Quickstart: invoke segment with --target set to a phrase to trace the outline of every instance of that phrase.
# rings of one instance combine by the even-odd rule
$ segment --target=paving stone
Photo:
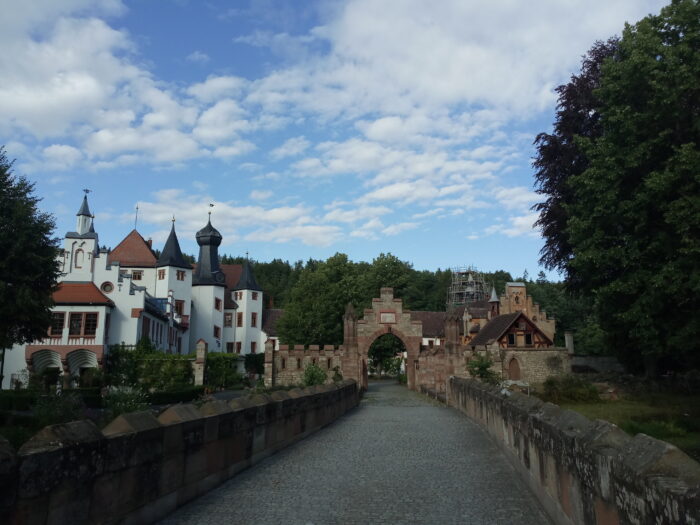
[[[378,523],[437,524],[465,523],[474,524],[545,524],[550,522],[535,498],[484,432],[460,413],[394,383],[372,382],[359,407],[322,430],[269,458],[180,509],[161,522],[165,524],[217,524],[221,523],[306,525]]]

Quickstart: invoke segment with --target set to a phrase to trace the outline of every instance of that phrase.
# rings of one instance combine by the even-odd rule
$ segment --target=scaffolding
[[[469,267],[451,268],[452,276],[451,282],[447,294],[447,307],[465,305],[480,301],[488,300],[488,295],[485,281],[483,275],[476,268],[469,266]]]

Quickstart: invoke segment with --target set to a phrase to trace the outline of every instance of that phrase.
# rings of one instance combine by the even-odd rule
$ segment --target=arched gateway
[[[411,314],[403,309],[402,300],[393,298],[393,288],[381,288],[380,297],[372,300],[372,309],[366,309],[361,320],[357,315],[353,307],[349,304],[343,317],[344,327],[344,344],[339,348],[329,345],[321,347],[312,344],[307,347],[300,345],[293,346],[281,345],[276,349],[270,340],[265,344],[265,385],[270,386],[281,384],[297,384],[301,382],[305,367],[311,364],[319,366],[327,372],[329,377],[339,371],[345,379],[355,379],[362,388],[367,388],[368,374],[368,354],[373,341],[386,334],[392,334],[402,341],[407,353],[406,369],[408,388],[416,389],[416,372],[423,330],[421,321],[411,320]]]
[[[404,312],[402,300],[393,298],[393,288],[381,288],[380,297],[372,300],[372,308],[364,311],[363,317],[359,320],[351,305],[349,305],[344,316],[344,337],[342,363],[342,371],[345,378],[355,379],[362,388],[367,388],[368,352],[373,342],[384,334],[392,334],[402,341],[407,353],[406,367],[408,387],[412,389],[416,389],[416,370],[422,337],[422,323],[411,319],[410,311]]]

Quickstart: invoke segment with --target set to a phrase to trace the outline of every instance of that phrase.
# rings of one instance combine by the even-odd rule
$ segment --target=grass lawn
[[[643,433],[675,445],[696,460],[700,462],[700,395],[688,396],[668,394],[651,394],[639,396],[631,396],[615,401],[585,402],[560,402],[560,406],[576,411],[592,419],[603,419],[615,424],[632,435]]]

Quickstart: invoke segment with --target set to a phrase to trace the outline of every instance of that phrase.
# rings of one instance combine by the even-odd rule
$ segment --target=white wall
[[[223,338],[223,304],[225,288],[220,286],[206,286],[192,286],[192,310],[190,330],[190,348],[194,348],[198,340],[203,339],[208,343],[208,352],[225,352],[225,340],[214,338],[214,326],[220,326]],[[220,312],[214,308],[216,298],[220,299],[222,303],[222,308]]]

